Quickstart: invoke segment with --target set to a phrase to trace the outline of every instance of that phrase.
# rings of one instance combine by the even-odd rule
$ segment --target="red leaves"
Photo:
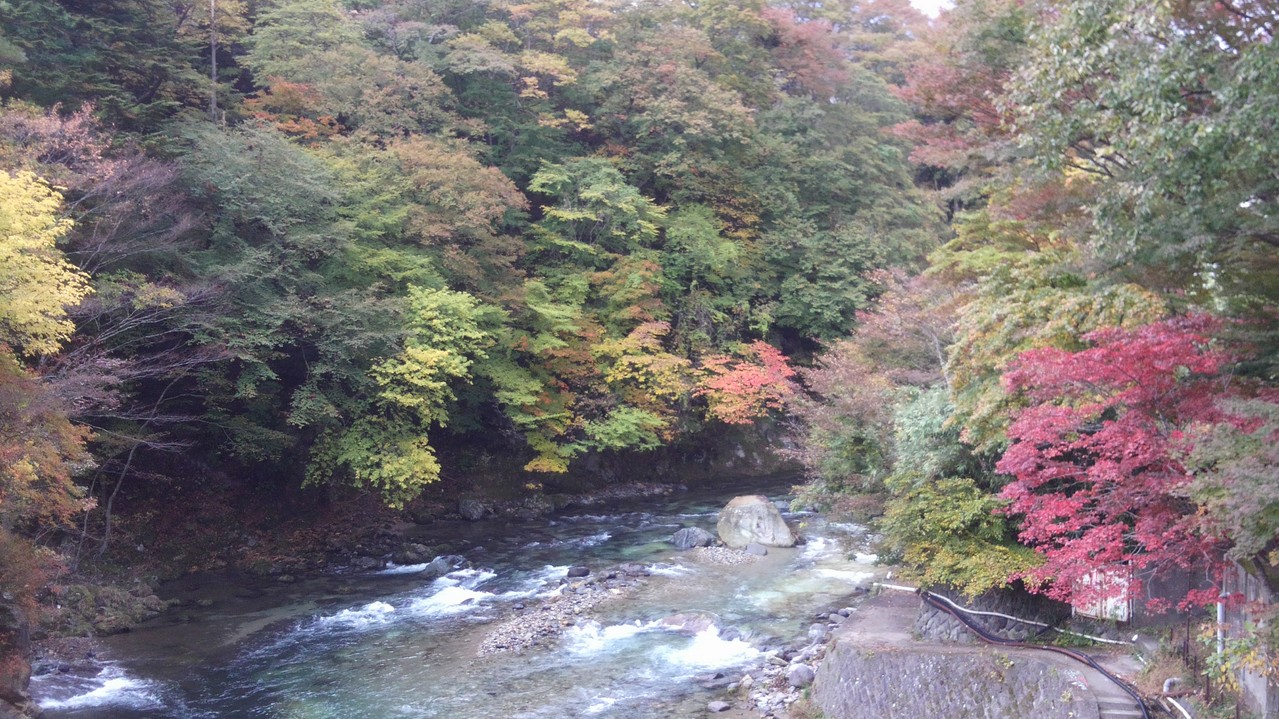
[[[1010,513],[1024,516],[1020,540],[1041,552],[1047,561],[1029,579],[1044,584],[1051,597],[1080,601],[1078,593],[1092,573],[1125,561],[1135,568],[1209,565],[1218,554],[1218,540],[1202,535],[1186,489],[1191,477],[1181,462],[1180,429],[1196,422],[1217,422],[1225,419],[1214,401],[1228,392],[1218,377],[1232,357],[1210,345],[1209,337],[1219,326],[1219,320],[1200,314],[1144,326],[1136,330],[1102,329],[1085,337],[1093,346],[1077,353],[1045,348],[1024,353],[1004,377],[1005,386],[1034,402],[1020,414],[1009,429],[1010,446],[996,469],[1015,478],[1003,493]],[[1136,584],[1107,588],[1108,592],[1135,592]]]
[[[760,15],[772,25],[776,32],[778,45],[774,50],[775,61],[793,84],[819,98],[833,96],[848,80],[849,71],[844,51],[839,47],[839,39],[829,22],[823,20],[799,22],[791,10],[770,7],[762,10]]]
[[[770,411],[782,409],[787,401],[795,394],[793,379],[796,373],[780,351],[764,342],[756,341],[742,348],[745,359],[724,355],[718,355],[706,358],[703,363],[703,371],[707,374],[694,394],[707,398],[709,415],[728,424],[750,424]]]

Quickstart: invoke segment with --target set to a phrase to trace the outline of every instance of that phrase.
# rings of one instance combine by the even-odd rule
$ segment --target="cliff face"
[[[828,719],[914,719],[925,715],[950,719],[1009,719],[1015,717],[1035,717],[1039,719],[1099,719],[1097,702],[1072,670],[1032,658],[993,651],[954,653],[923,649],[864,647],[836,638],[817,674],[812,697]]]
[[[25,613],[5,596],[0,596],[0,719],[8,719],[29,716],[23,711],[34,713],[27,690],[31,675],[30,658],[30,625]]]

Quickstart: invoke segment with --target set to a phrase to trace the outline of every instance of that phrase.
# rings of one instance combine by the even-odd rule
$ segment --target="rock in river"
[[[660,620],[661,626],[688,635],[696,635],[719,625],[719,617],[713,613],[701,611],[690,611],[670,615]]]
[[[796,545],[796,538],[773,503],[760,494],[734,497],[720,513],[717,528],[720,539],[730,547],[742,548],[752,543],[773,547],[790,547]]]
[[[679,550],[686,550],[698,547],[705,547],[710,546],[715,542],[715,537],[711,533],[704,529],[696,527],[686,527],[675,532],[669,541]]]
[[[483,503],[475,499],[468,498],[464,498],[459,501],[458,511],[462,518],[471,521],[476,521],[483,518],[487,510]]]

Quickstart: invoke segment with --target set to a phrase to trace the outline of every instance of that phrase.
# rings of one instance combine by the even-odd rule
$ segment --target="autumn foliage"
[[[706,358],[703,362],[704,377],[694,394],[707,400],[709,416],[728,424],[749,424],[775,410],[781,410],[795,393],[796,389],[793,379],[796,373],[779,350],[765,343],[757,341],[744,346],[740,356],[718,355]]]
[[[1041,552],[1046,562],[1026,576],[1055,598],[1078,601],[1089,573],[1126,564],[1135,570],[1206,569],[1221,557],[1222,538],[1203,532],[1188,490],[1193,478],[1183,462],[1183,430],[1191,425],[1229,420],[1217,406],[1222,397],[1237,393],[1224,374],[1233,358],[1210,341],[1221,323],[1205,314],[1198,314],[1147,325],[1135,330],[1104,329],[1086,335],[1089,347],[1076,353],[1050,348],[1025,352],[1004,377],[1007,388],[1031,402],[1009,428],[1011,444],[996,468],[1014,478],[1002,493],[1010,503],[1005,511],[1021,516],[1020,540]],[[1097,587],[1097,591],[1135,595],[1142,589],[1139,579],[1127,587]]]

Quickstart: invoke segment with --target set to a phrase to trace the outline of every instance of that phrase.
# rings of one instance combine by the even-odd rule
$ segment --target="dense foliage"
[[[1145,599],[1153,609],[1215,601],[1222,563],[1236,560],[1275,587],[1279,530],[1274,499],[1279,483],[1273,457],[1275,281],[1273,169],[1279,146],[1258,116],[1275,108],[1273,8],[1264,3],[1052,3],[969,0],[945,15],[948,32],[931,37],[931,52],[906,69],[896,93],[915,114],[890,132],[913,141],[918,177],[948,214],[950,231],[920,276],[883,293],[861,317],[851,339],[832,344],[805,375],[817,401],[800,406],[808,428],[801,454],[832,506],[882,506],[886,549],[915,568],[922,580],[977,592],[1016,581],[1060,599],[1087,604],[1101,594]],[[1148,579],[1187,575],[1194,590],[1175,597],[1145,593]],[[938,347],[929,375],[910,375],[926,339]]]
[[[915,266],[936,243],[939,219],[913,184],[908,142],[883,132],[910,115],[890,89],[913,50],[923,18],[903,6],[886,15],[871,4],[604,2],[585,0],[442,2],[299,0],[193,2],[21,0],[0,3],[0,417],[0,524],[57,542],[80,519],[78,544],[108,545],[120,489],[218,469],[228,477],[269,477],[278,495],[313,485],[331,500],[368,490],[398,508],[481,453],[518,457],[509,485],[534,487],[588,455],[642,452],[694,443],[725,429],[779,416],[799,393],[792,361],[847,333],[881,287],[872,273],[889,266]]]
[[[793,414],[815,502],[879,518],[886,554],[913,567],[922,580],[976,592],[1016,582],[1071,602],[1097,592],[1137,596],[1143,577],[1174,569],[1204,578],[1188,603],[1211,598],[1222,562],[1238,561],[1279,589],[1278,351],[1279,139],[1270,129],[1279,106],[1273,8],[1265,3],[963,0],[933,24],[897,0],[798,2],[281,0],[213,2],[8,0],[0,9],[0,546],[65,536],[74,520],[106,546],[119,487],[214,464],[239,477],[274,477],[280,490],[322,486],[331,498],[369,491],[400,508],[472,455],[496,451],[519,459],[512,486],[533,486],[587,458],[693,445],[727,428]]]

